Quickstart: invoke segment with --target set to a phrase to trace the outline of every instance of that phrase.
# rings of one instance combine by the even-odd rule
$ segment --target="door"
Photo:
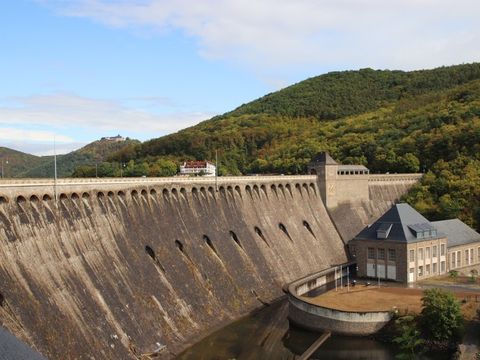
[[[408,282],[414,282],[414,268],[411,268],[408,275]]]
[[[367,277],[376,277],[375,266],[375,264],[373,263],[367,263]]]
[[[386,269],[384,264],[378,264],[377,267],[377,277],[382,278],[386,278]]]
[[[396,280],[396,266],[394,265],[388,265],[387,272],[387,278],[392,280]]]

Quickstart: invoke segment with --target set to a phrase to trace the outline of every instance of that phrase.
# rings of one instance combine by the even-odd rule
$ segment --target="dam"
[[[420,179],[420,174],[370,175],[362,178],[367,187],[362,196],[352,194],[351,201],[345,201],[356,186],[343,187],[344,177],[335,190],[342,194],[338,203],[328,208],[322,188],[326,185],[315,175],[289,176],[264,176],[197,178],[67,179],[58,180],[32,179],[0,182],[0,320],[3,327],[49,359],[75,358],[80,359],[133,359],[159,351],[160,358],[171,358],[207,334],[282,296],[282,287],[293,280],[348,260],[345,244],[350,234],[358,231],[386,209]]]

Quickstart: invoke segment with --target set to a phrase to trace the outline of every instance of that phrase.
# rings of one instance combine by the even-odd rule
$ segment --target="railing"
[[[127,185],[144,184],[163,184],[174,183],[197,184],[214,184],[216,181],[214,177],[140,177],[138,178],[65,178],[57,180],[57,186],[99,185],[114,184],[123,184]],[[217,177],[218,184],[233,183],[246,183],[284,181],[316,181],[316,175],[279,175],[263,176],[235,176]],[[0,187],[54,186],[54,179],[38,179],[6,179],[0,180]]]
[[[369,178],[369,182],[384,181],[390,182],[393,181],[418,181],[422,178],[424,174],[418,173],[406,173],[404,174],[370,174]]]

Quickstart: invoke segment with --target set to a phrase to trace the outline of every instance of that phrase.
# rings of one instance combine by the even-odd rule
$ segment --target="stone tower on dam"
[[[321,161],[314,165],[319,175],[287,176],[220,177],[217,184],[210,178],[82,179],[61,179],[56,186],[49,180],[20,180],[15,183],[0,181],[0,316],[2,326],[50,359],[79,358],[136,358],[157,348],[159,343],[167,346],[164,356],[171,357],[216,327],[234,320],[265,303],[282,296],[282,286],[297,278],[347,260],[344,244],[350,233],[358,230],[401,195],[419,179],[419,175],[403,175],[339,174],[342,165],[325,164],[326,176],[321,178]],[[358,196],[353,183],[364,185]],[[334,192],[327,192],[333,181]],[[59,195],[55,202],[54,191]]]

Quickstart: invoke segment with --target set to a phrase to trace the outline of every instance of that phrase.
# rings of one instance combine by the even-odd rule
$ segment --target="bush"
[[[396,356],[399,359],[415,359],[417,354],[421,351],[420,347],[424,344],[424,340],[420,338],[420,331],[417,329],[414,317],[412,316],[404,316],[399,318],[394,322],[399,331],[399,335],[393,339],[393,342],[397,343],[402,351],[402,353]]]
[[[456,279],[458,276],[458,271],[454,270],[450,270],[449,272],[449,276],[454,279]]]
[[[463,319],[460,308],[460,305],[453,293],[437,288],[425,290],[422,300],[422,308],[420,320],[423,332],[428,338],[434,341],[446,343],[453,343],[458,341],[463,325]]]

